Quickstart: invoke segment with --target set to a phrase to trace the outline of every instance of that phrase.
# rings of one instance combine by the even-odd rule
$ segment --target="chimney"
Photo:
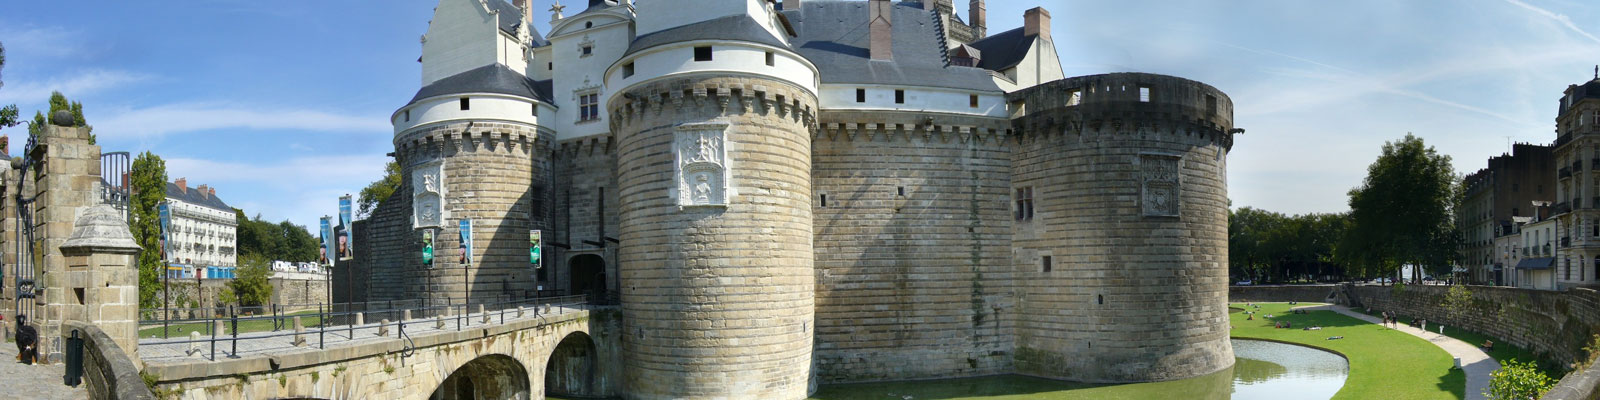
[[[1050,13],[1042,7],[1036,7],[1025,11],[1024,19],[1024,33],[1027,37],[1035,35],[1046,38],[1050,37]]]
[[[207,198],[208,190],[208,186],[203,184],[198,187],[198,191],[201,197],[203,198]]]
[[[187,194],[186,178],[178,178],[174,183],[179,189],[180,193]]]
[[[212,187],[208,189],[209,194],[208,192],[209,197],[215,197],[215,194],[216,192],[214,187]]]
[[[894,5],[890,0],[869,0],[870,60],[892,60],[892,42],[892,16]]]
[[[971,0],[969,3],[969,22],[974,31],[976,38],[981,39],[986,37],[986,8],[984,0]]]

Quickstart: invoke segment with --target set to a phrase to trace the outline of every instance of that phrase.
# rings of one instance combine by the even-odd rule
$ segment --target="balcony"
[[[1551,244],[1546,244],[1542,245],[1542,250],[1541,252],[1543,256],[1548,256],[1552,255],[1552,251]]]
[[[1560,240],[1560,247],[1563,248],[1570,248],[1571,246],[1571,238],[1569,237],[1562,237]]]
[[[1590,168],[1590,170],[1595,170],[1600,169],[1600,158],[1595,158],[1597,159],[1591,159]]]
[[[1558,148],[1571,141],[1573,135],[1569,134],[1564,134],[1559,136],[1555,142],[1554,147]]]
[[[1558,179],[1566,179],[1572,177],[1572,169],[1563,167],[1558,170]]]
[[[1555,204],[1552,208],[1552,214],[1555,215],[1563,214],[1571,211],[1571,204],[1563,202]]]

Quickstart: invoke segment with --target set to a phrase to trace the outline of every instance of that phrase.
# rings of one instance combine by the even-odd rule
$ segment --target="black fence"
[[[397,337],[407,339],[406,326],[422,320],[453,322],[457,331],[471,327],[474,319],[486,317],[504,324],[509,314],[521,309],[538,316],[547,308],[552,315],[575,309],[587,309],[590,303],[585,295],[530,299],[502,299],[486,302],[461,303],[427,304],[420,300],[303,305],[290,304],[256,307],[175,308],[141,309],[138,328],[140,345],[159,344],[163,345],[200,343],[209,344],[210,359],[215,361],[219,342],[229,348],[223,352],[230,358],[237,358],[238,342],[304,335],[316,335],[316,347],[325,349],[329,333],[349,339],[355,337],[355,328],[391,327],[397,330]],[[292,321],[297,317],[302,318],[303,333],[296,331]],[[171,340],[171,338],[189,338],[192,332],[202,332],[202,339]],[[284,312],[297,308],[312,308],[312,311]],[[363,314],[363,324],[357,324],[356,314]],[[411,320],[403,318],[407,311],[413,312]],[[314,323],[305,323],[304,319],[314,317]],[[240,333],[264,333],[241,337]],[[222,322],[222,330],[217,329],[218,322]],[[367,322],[373,319],[389,322]],[[476,312],[479,307],[483,308],[483,313]]]

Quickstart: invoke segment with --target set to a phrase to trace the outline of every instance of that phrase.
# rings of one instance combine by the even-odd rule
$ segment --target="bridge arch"
[[[529,399],[531,394],[528,370],[517,359],[503,354],[488,354],[474,359],[464,364],[453,372],[442,382],[428,399],[434,400],[503,399]]]
[[[586,332],[576,331],[565,336],[551,353],[546,364],[543,384],[545,396],[582,397],[592,397],[602,395],[598,379],[598,350],[594,341]]]

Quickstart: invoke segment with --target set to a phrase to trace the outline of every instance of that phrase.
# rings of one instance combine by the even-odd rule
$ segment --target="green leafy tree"
[[[277,223],[267,221],[259,214],[253,219],[245,219],[242,211],[236,211],[238,247],[240,256],[257,256],[270,260],[278,260],[294,262],[312,262],[318,260],[320,242],[308,232],[305,227],[291,223],[287,220]]]
[[[64,110],[70,112],[74,120],[74,125],[85,129],[89,134],[89,144],[93,145],[97,143],[97,137],[92,133],[93,127],[88,125],[83,114],[83,107],[81,103],[74,101],[69,101],[60,91],[53,92],[49,100],[49,109],[48,114],[54,114],[55,112]],[[29,125],[29,131],[30,135],[37,135],[42,133],[47,121],[47,114],[36,111],[33,121]]]
[[[1439,275],[1448,273],[1457,258],[1456,248],[1460,240],[1452,220],[1453,207],[1459,186],[1449,156],[1440,154],[1417,137],[1407,134],[1403,139],[1384,144],[1381,156],[1368,168],[1368,174],[1361,186],[1350,190],[1351,225],[1338,245],[1338,257],[1366,276],[1380,275],[1391,276],[1403,265],[1415,265]],[[1421,279],[1421,270],[1414,267],[1415,279]]]
[[[360,191],[358,202],[358,209],[357,213],[362,219],[370,215],[377,205],[391,196],[400,185],[401,181],[401,168],[396,161],[391,160],[386,164],[384,177],[371,183]]]
[[[156,296],[160,288],[159,279],[164,268],[159,240],[160,232],[158,205],[165,200],[167,178],[164,160],[147,151],[138,156],[131,165],[130,178],[133,194],[130,200],[133,218],[130,229],[136,241],[142,249],[138,257],[140,305],[145,308],[153,308],[162,306]]]
[[[1463,313],[1467,311],[1472,304],[1472,292],[1464,285],[1453,285],[1447,291],[1441,306],[1443,308],[1451,314],[1458,317]]]
[[[271,260],[258,255],[241,256],[235,279],[228,282],[228,288],[241,306],[250,307],[257,307],[265,305],[270,301],[273,289],[270,283],[271,271],[270,266]]]
[[[1251,280],[1263,282],[1284,282],[1330,280],[1347,276],[1347,271],[1333,256],[1337,249],[1338,241],[1346,228],[1347,217],[1342,214],[1309,214],[1290,216],[1248,207],[1230,212],[1229,227],[1229,253],[1230,273],[1235,280]]]
[[[1539,398],[1555,384],[1553,380],[1537,368],[1533,362],[1520,362],[1513,359],[1491,374],[1489,386],[1483,394],[1490,399],[1497,400],[1526,400]]]
[[[2,129],[18,125],[21,121],[19,119],[20,114],[17,106],[13,104],[0,107],[0,129]],[[0,70],[3,70],[5,63],[5,49],[3,43],[0,43]],[[0,79],[0,88],[4,87],[3,79]]]

